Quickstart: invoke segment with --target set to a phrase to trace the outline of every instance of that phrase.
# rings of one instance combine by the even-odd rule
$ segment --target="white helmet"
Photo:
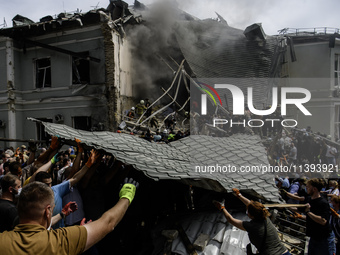
[[[165,130],[164,128],[163,133],[167,134],[168,132],[166,128]]]
[[[134,111],[135,109],[135,107],[131,107],[131,110]]]
[[[144,104],[144,100],[140,100],[140,103],[143,104]]]

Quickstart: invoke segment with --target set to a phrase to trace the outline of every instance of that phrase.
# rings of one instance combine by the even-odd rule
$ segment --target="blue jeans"
[[[288,251],[283,254],[281,255],[290,255],[292,254]]]
[[[310,238],[309,244],[308,247],[308,255],[329,255],[329,247],[328,238]]]
[[[332,255],[336,253],[335,239],[335,235],[333,231],[331,231],[331,232],[328,238],[327,237],[329,250],[329,255]]]

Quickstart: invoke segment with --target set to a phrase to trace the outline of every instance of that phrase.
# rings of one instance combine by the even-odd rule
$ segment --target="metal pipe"
[[[304,248],[297,246],[287,242],[281,240],[281,242],[288,244],[290,246],[292,246],[300,250],[304,250]]]
[[[291,222],[282,218],[278,217],[275,218],[278,219],[282,221],[287,222],[291,224],[295,225],[299,227],[306,228],[306,227],[293,222]]]
[[[295,220],[297,220],[305,224],[306,222],[307,221],[302,219],[298,218]],[[278,214],[285,216],[287,216],[287,215],[281,212],[278,212]],[[290,212],[291,215],[292,213],[288,208],[287,211]]]
[[[172,82],[171,86],[167,89],[166,93],[165,93],[150,105],[149,108],[150,108],[155,104],[169,92],[173,86],[177,78],[179,73],[182,69],[182,67],[184,63],[185,59],[181,62],[181,64]],[[150,119],[168,107],[168,105],[167,105],[149,116],[143,123],[147,120]],[[137,120],[136,124],[137,126],[144,115],[145,115],[146,111],[140,116],[141,117]]]
[[[173,102],[171,102],[159,110],[154,113],[153,115],[155,115],[167,108],[176,100],[178,93],[180,85],[181,80],[183,73],[182,71],[180,74],[179,80],[178,78],[178,83],[174,99],[171,101]],[[141,125],[147,121],[147,120],[151,118],[151,116],[147,118],[143,121],[142,121],[140,125]],[[171,115],[171,114],[175,114],[173,113],[172,113],[167,116],[167,117]],[[144,116],[144,113],[143,114]]]
[[[301,239],[297,237],[291,235],[283,232],[279,230],[277,230],[277,232],[283,234],[283,235],[287,235],[289,237],[293,239],[296,239],[302,242],[306,242],[306,240]]]
[[[164,92],[170,97],[171,100],[174,100],[172,96],[170,95],[168,94],[170,93],[167,93],[165,89],[162,87],[161,88],[163,91]],[[173,102],[178,106],[181,107],[181,105],[176,101]]]

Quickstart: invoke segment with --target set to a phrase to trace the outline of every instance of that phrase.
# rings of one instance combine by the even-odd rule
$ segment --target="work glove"
[[[89,220],[89,221],[85,223],[86,219],[87,218],[83,218],[81,222],[80,221],[80,226],[82,226],[91,222],[93,221],[91,220]]]
[[[75,140],[77,144],[78,152],[82,153],[84,150],[81,144],[81,140],[76,138],[75,139]]]
[[[86,166],[89,168],[93,165],[100,156],[100,153],[97,151],[93,149],[91,150],[91,154],[87,162],[86,161]]]
[[[234,195],[238,197],[240,196],[240,192],[237,188],[233,188],[232,190]]]
[[[224,209],[225,207],[225,201],[223,198],[222,202],[221,202],[214,200],[213,202],[217,209],[221,210],[220,211]]]
[[[125,179],[123,185],[119,193],[119,197],[120,199],[125,198],[127,198],[131,204],[132,201],[135,195],[136,190],[139,186],[139,183],[131,178],[130,179],[126,178]]]
[[[53,150],[57,149],[60,143],[59,141],[59,137],[56,136],[52,136],[50,148]]]
[[[292,217],[296,219],[298,219],[296,218],[302,219],[302,215],[296,212],[293,212],[293,215],[289,215]]]
[[[57,152],[51,160],[51,163],[54,164],[58,162],[59,161],[58,154]]]
[[[331,212],[334,217],[340,218],[340,215],[332,208],[330,208]]]
[[[63,208],[61,212],[63,214],[66,216],[67,216],[71,213],[76,211],[78,209],[77,204],[76,202],[70,202],[66,204]]]
[[[20,148],[19,146],[16,150],[14,157],[15,155],[15,157],[19,156],[20,152]]]

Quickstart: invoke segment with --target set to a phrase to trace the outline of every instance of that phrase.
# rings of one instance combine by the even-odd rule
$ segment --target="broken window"
[[[45,126],[39,122],[36,123],[37,136],[37,140],[47,140],[50,136],[45,130]],[[52,123],[53,121],[53,119],[47,118],[36,118],[41,121],[46,122]]]
[[[37,59],[35,60],[36,76],[36,88],[40,88],[51,87],[51,65],[50,58],[43,58],[41,59]]]
[[[76,57],[72,57],[72,84],[89,84],[90,82],[90,65],[89,60],[84,59]],[[89,52],[82,52],[81,54],[85,55],[89,55]]]
[[[91,131],[91,117],[87,116],[76,116],[74,117],[73,118],[73,127],[74,129],[78,129],[86,131]]]
[[[339,66],[340,62],[340,54],[335,54],[335,64],[334,62],[335,74],[334,72],[335,76],[335,80],[334,85],[336,86],[340,85],[340,64]]]

